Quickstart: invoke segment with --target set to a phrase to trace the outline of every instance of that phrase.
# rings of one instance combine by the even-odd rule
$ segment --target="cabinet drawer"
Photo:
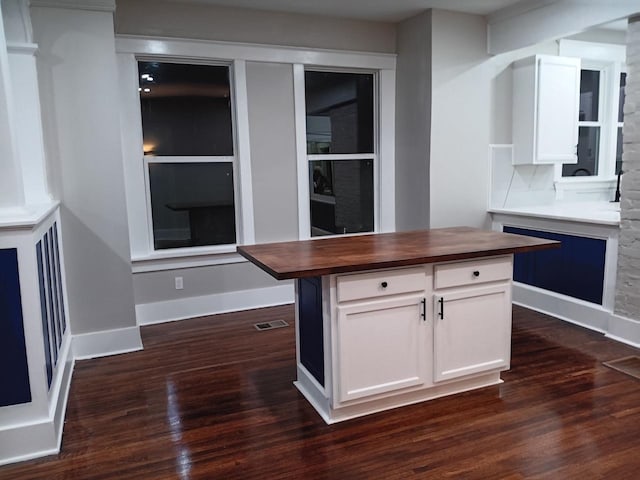
[[[510,280],[512,276],[512,264],[511,257],[499,257],[491,259],[436,265],[434,269],[434,282],[435,289],[439,289],[477,284],[503,280]]]
[[[361,274],[345,275],[337,277],[337,296],[338,302],[343,302],[360,299],[375,298],[383,296],[407,293],[420,292],[425,290],[425,271],[423,266],[414,268],[400,269]]]

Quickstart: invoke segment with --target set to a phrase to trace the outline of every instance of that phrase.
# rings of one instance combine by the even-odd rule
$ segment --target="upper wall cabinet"
[[[545,55],[537,55],[532,57],[515,62],[513,66],[513,140],[514,150],[513,161],[514,165],[525,164],[556,164],[577,163],[578,124],[579,104],[580,72],[580,59]]]

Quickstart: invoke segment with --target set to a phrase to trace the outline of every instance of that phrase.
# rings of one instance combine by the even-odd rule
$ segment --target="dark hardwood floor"
[[[500,385],[327,426],[291,384],[295,376],[294,327],[258,332],[251,324],[283,318],[293,325],[293,307],[287,306],[209,317],[142,328],[145,351],[76,363],[60,455],[0,468],[0,479],[349,479],[455,478],[460,479],[640,479],[640,381],[603,366],[600,362],[639,353],[636,349],[606,339],[601,335],[522,308],[514,308],[512,369],[504,374]]]

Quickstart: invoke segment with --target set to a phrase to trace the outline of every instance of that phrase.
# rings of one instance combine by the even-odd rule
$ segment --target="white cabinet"
[[[421,266],[368,273],[338,276],[336,282],[338,299],[335,321],[335,362],[334,400],[335,404],[423,385],[428,381],[429,361],[425,347],[427,335],[426,311],[426,294],[427,282],[426,267]]]
[[[316,317],[298,309],[297,330],[299,350],[297,387],[329,424],[383,410],[499,383],[501,371],[509,368],[510,356],[512,255],[503,255],[469,260],[332,275],[316,279],[317,285],[322,285],[322,299],[318,298],[316,290],[298,286],[298,306],[307,305],[322,311],[318,313],[322,319],[321,332],[314,331],[318,341],[310,341],[307,332],[313,325]],[[317,356],[318,362],[309,361]]]
[[[580,59],[546,55],[537,55],[514,63],[513,68],[513,93],[512,130],[514,151],[513,164],[536,164],[577,163],[578,124],[579,114]]]
[[[474,261],[435,266],[434,324],[434,382],[443,381],[487,371],[508,369],[510,362],[511,315],[511,257],[504,257],[494,260]]]

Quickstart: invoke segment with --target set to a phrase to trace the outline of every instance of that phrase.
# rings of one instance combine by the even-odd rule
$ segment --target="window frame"
[[[578,127],[585,127],[600,126],[600,135],[598,151],[598,174],[592,176],[562,177],[562,163],[555,166],[555,183],[561,199],[565,190],[587,190],[591,191],[600,190],[605,191],[615,186],[616,176],[615,168],[618,121],[619,84],[621,72],[626,72],[625,46],[600,44],[588,42],[569,40],[561,40],[559,54],[563,56],[581,57],[581,70],[595,70],[600,72],[598,122],[578,121]]]
[[[316,237],[328,237],[372,233],[378,231],[380,222],[379,213],[377,207],[379,200],[379,192],[377,187],[379,180],[378,156],[379,144],[379,89],[378,72],[372,70],[305,66],[304,72],[308,71],[334,73],[343,73],[364,74],[373,75],[373,153],[335,154],[312,154],[306,153],[307,161],[306,165],[307,179],[307,188],[309,189],[309,164],[313,161],[373,160],[373,174],[374,210],[373,214],[374,220],[372,232],[361,232],[348,234],[322,235]],[[311,235],[310,200],[317,195],[309,190],[309,197],[310,201],[307,205],[309,212],[309,238],[316,238]],[[305,128],[304,135],[306,146],[307,141],[306,120],[306,95],[305,98]]]
[[[121,130],[123,141],[123,154],[132,265],[134,272],[154,271],[182,267],[244,262],[236,252],[237,245],[255,243],[252,198],[246,81],[246,61],[215,56],[193,57],[185,54],[167,52],[159,54],[152,41],[139,48],[127,41],[119,43],[118,58],[121,92]],[[144,155],[142,121],[138,88],[138,61],[151,61],[197,65],[225,66],[229,68],[232,131],[234,154],[230,156],[166,156]],[[154,243],[149,174],[149,163],[207,163],[231,161],[233,167],[236,243],[232,244],[155,249]],[[170,40],[163,44],[173,44]]]
[[[179,254],[186,254],[190,252],[207,253],[227,253],[231,251],[235,251],[242,226],[242,213],[237,207],[242,200],[240,197],[236,171],[239,167],[237,155],[238,149],[238,140],[236,122],[235,96],[234,71],[232,62],[215,60],[209,61],[196,61],[180,58],[160,58],[156,56],[138,55],[136,59],[136,63],[143,61],[165,63],[177,63],[187,65],[206,65],[227,67],[229,72],[230,99],[231,103],[231,124],[233,148],[233,155],[229,156],[218,155],[196,156],[145,155],[143,150],[144,177],[146,202],[149,251],[153,254],[164,252]],[[226,244],[159,249],[155,248],[149,168],[151,163],[231,163],[233,171],[236,241],[232,244]],[[140,128],[143,131],[141,117]]]
[[[338,66],[296,63],[293,68],[298,181],[298,213],[299,239],[302,240],[360,235],[383,232],[389,232],[395,230],[395,172],[393,151],[395,147],[394,139],[395,133],[395,69]],[[307,154],[305,71],[340,73],[372,74],[374,82],[373,152],[352,154]],[[340,161],[345,160],[365,160],[370,159],[374,162],[373,175],[374,207],[374,229],[370,232],[363,232],[315,236],[311,235],[310,202],[313,195],[309,187],[309,162],[320,160]],[[389,203],[392,208],[385,208]]]
[[[132,269],[134,273],[232,263],[247,262],[235,250],[235,246],[229,248],[211,247],[189,247],[187,252],[178,252],[174,249],[149,251],[146,193],[144,186],[144,170],[139,159],[142,148],[142,131],[138,92],[137,60],[148,58],[161,61],[186,61],[193,63],[227,62],[232,65],[233,82],[236,146],[235,156],[238,167],[234,172],[240,202],[236,207],[242,217],[237,239],[238,245],[255,243],[246,69],[246,61],[288,64],[294,74],[294,103],[298,205],[305,202],[299,192],[306,190],[306,201],[308,206],[307,172],[300,169],[300,148],[306,153],[306,137],[300,144],[299,137],[301,132],[306,135],[297,125],[301,114],[304,128],[304,94],[300,111],[300,89],[295,86],[295,71],[306,66],[373,70],[378,72],[381,88],[379,103],[381,139],[379,145],[378,179],[380,198],[377,206],[380,216],[379,231],[393,231],[395,227],[395,88],[396,54],[362,52],[200,40],[173,39],[132,35],[115,35],[117,70],[119,84],[120,120],[125,182],[126,213],[128,221]],[[299,181],[303,175],[303,190]],[[308,238],[303,234],[300,239]]]

